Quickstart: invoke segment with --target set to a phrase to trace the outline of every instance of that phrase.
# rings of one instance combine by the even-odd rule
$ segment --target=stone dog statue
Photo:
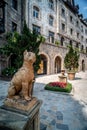
[[[24,53],[24,61],[22,67],[18,70],[19,71],[15,73],[11,81],[10,86],[8,90],[8,98],[11,98],[16,97],[17,94],[19,98],[20,97],[20,93],[21,93],[21,97],[25,99],[26,100],[31,100],[31,94],[32,86],[32,82],[34,78],[34,75],[33,64],[36,60],[36,57],[34,53],[32,52],[27,52],[27,49]]]

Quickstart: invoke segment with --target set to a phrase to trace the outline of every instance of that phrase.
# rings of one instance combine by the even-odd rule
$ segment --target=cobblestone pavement
[[[58,79],[58,74],[54,75],[42,76],[37,77],[34,86],[34,93],[33,95],[37,97],[43,101],[40,111],[40,130],[87,130],[87,71],[85,72],[81,72],[76,74],[76,76],[75,80],[71,81],[69,81],[73,86],[73,90],[71,94],[67,94],[58,92],[55,92],[44,90],[45,83],[46,84],[51,81],[57,81]],[[7,90],[9,85],[9,82],[4,81],[0,80],[0,105],[4,104],[3,103],[3,101],[7,94]]]

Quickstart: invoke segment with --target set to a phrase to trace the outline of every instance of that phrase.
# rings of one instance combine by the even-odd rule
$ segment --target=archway
[[[47,74],[47,59],[45,55],[41,54],[41,59],[40,68],[37,73],[38,74]]]
[[[82,71],[85,71],[85,62],[86,61],[82,60]]]
[[[61,59],[58,55],[55,59],[55,73],[57,73],[61,72]]]
[[[17,57],[17,55],[16,54],[12,54],[9,59],[9,66],[12,67],[16,67],[15,60]]]

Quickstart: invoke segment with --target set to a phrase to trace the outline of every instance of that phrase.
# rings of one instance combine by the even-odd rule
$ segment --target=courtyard
[[[87,130],[87,71],[85,72],[80,72],[76,74],[76,76],[75,80],[69,81],[73,85],[73,89],[71,93],[69,94],[57,92],[55,92],[44,90],[44,85],[51,81],[57,81],[58,79],[58,74],[54,75],[46,75],[38,76],[36,79],[34,86],[34,91],[33,95],[39,99],[43,101],[43,102],[40,109],[40,130]],[[3,105],[3,102],[7,94],[7,90],[10,82],[6,81],[0,80],[0,106]]]

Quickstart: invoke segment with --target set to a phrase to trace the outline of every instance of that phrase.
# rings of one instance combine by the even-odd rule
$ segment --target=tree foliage
[[[34,67],[35,73],[39,68],[40,58],[39,51],[39,47],[41,43],[43,40],[43,36],[39,35],[34,31],[29,30],[25,22],[24,21],[24,25],[22,33],[20,34],[17,32],[11,33],[13,32],[7,33],[6,37],[7,43],[7,44],[2,47],[1,49],[0,47],[0,53],[4,55],[9,56],[13,55],[16,57],[13,60],[13,65],[15,65],[10,67],[13,67],[17,69],[22,65],[23,59],[23,53],[25,50],[34,52],[36,55],[36,61],[34,65]]]
[[[76,53],[78,52],[74,50],[72,46],[71,47],[70,45],[69,50],[64,59],[65,67],[70,70],[75,70],[77,67],[78,69],[79,63],[78,64],[79,59],[79,54]]]

